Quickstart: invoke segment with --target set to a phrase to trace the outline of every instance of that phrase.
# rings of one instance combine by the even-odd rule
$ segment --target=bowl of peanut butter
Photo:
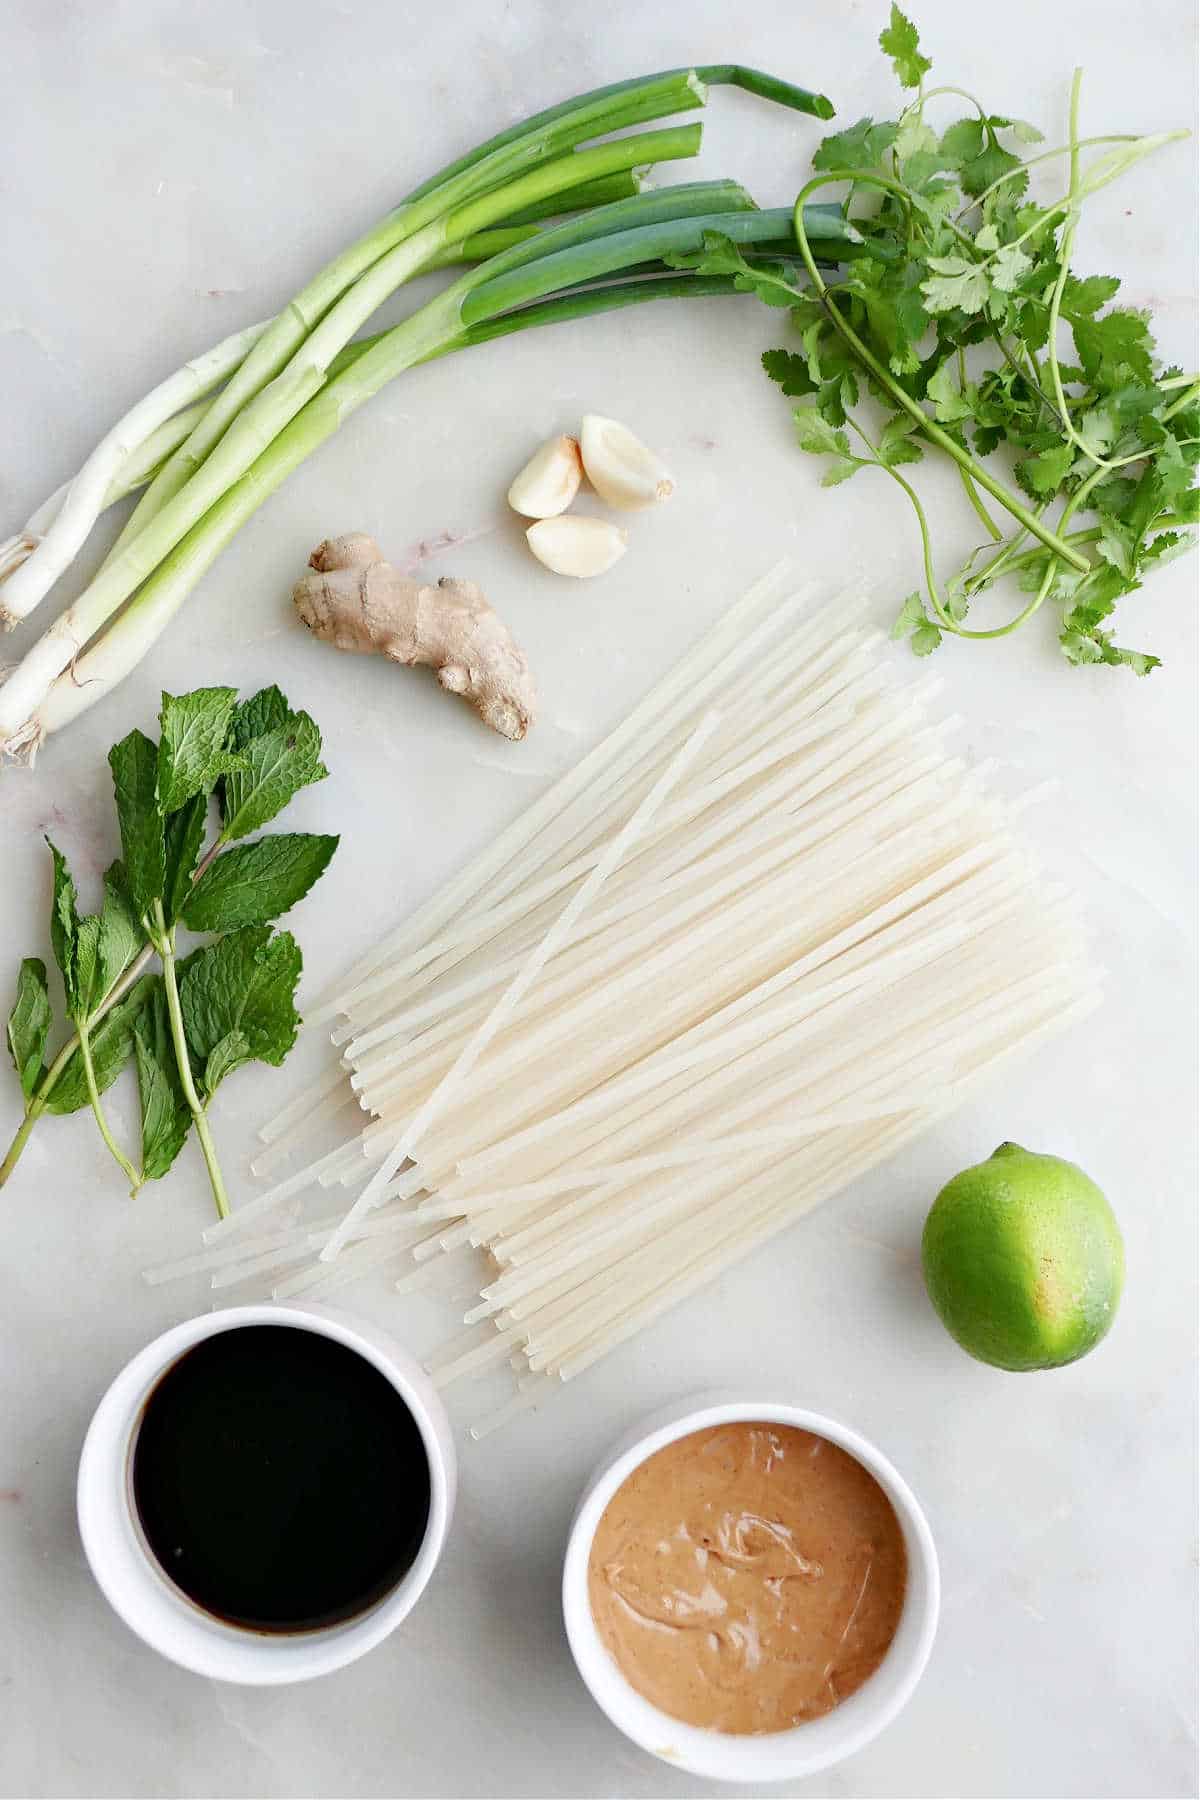
[[[565,1558],[563,1596],[567,1636],[583,1681],[613,1723],[650,1754],[699,1776],[764,1783],[814,1773],[850,1756],[884,1729],[910,1697],[929,1657],[939,1609],[939,1569],[929,1526],[912,1491],[884,1455],[852,1428],[797,1406],[716,1398],[674,1406],[627,1434],[590,1481],[578,1507]]]

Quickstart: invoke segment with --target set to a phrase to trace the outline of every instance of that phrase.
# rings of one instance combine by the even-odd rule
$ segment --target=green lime
[[[1102,1191],[1074,1163],[1004,1142],[988,1160],[957,1175],[939,1193],[926,1220],[922,1242],[923,1273],[930,1299],[948,1331],[975,1359],[1015,1372],[1058,1367],[1084,1356],[1104,1337],[1114,1318],[1124,1279],[1123,1243],[1117,1222]]]

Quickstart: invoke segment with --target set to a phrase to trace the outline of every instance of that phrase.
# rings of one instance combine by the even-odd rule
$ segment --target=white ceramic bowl
[[[82,1449],[77,1488],[78,1519],[85,1553],[98,1583],[116,1612],[152,1648],[189,1670],[216,1679],[251,1685],[276,1685],[309,1679],[349,1664],[384,1639],[412,1609],[429,1580],[445,1542],[456,1495],[456,1460],[450,1427],[439,1398],[421,1367],[382,1332],[322,1307],[261,1304],[235,1307],[191,1319],[160,1336],[136,1355],[118,1375],[97,1407]],[[185,1352],[210,1336],[242,1326],[263,1324],[295,1327],[323,1335],[354,1349],[387,1377],[404,1399],[419,1428],[429,1462],[431,1497],[428,1528],[415,1560],[399,1584],[361,1616],[327,1628],[291,1635],[260,1633],[211,1618],[169,1581],[145,1544],[136,1522],[130,1491],[131,1452],[144,1403],[160,1376]]]
[[[708,1396],[663,1410],[628,1433],[594,1475],[579,1504],[568,1543],[563,1578],[564,1619],[572,1653],[587,1687],[611,1721],[635,1743],[669,1764],[699,1776],[758,1784],[814,1774],[852,1755],[885,1728],[910,1697],[928,1660],[936,1629],[940,1595],[938,1563],[928,1523],[911,1490],[881,1452],[851,1428],[800,1407],[778,1402],[751,1402]],[[908,1582],[900,1623],[883,1662],[863,1686],[826,1715],[789,1731],[760,1735],[737,1735],[689,1726],[656,1708],[629,1684],[602,1643],[594,1623],[588,1595],[588,1565],[594,1534],[608,1503],[627,1477],[648,1457],[675,1440],[713,1426],[740,1421],[768,1421],[818,1434],[847,1451],[869,1470],[890,1498],[903,1532],[908,1557]]]

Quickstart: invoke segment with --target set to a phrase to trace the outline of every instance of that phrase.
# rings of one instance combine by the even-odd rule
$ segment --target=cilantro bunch
[[[24,959],[6,1035],[25,1101],[25,1116],[0,1167],[0,1185],[8,1178],[42,1112],[65,1114],[90,1106],[105,1143],[135,1191],[169,1170],[194,1124],[220,1217],[230,1210],[208,1118],[208,1106],[224,1078],[251,1059],[279,1065],[292,1047],[300,1021],[293,1000],[301,969],[301,952],[289,931],[272,931],[272,923],[303,897],[329,864],[339,838],[305,833],[276,833],[250,839],[281,812],[298,790],[325,777],[319,730],[306,712],[294,712],[277,687],[268,687],[240,705],[235,688],[207,688],[182,696],[163,695],[158,743],[135,729],[109,752],[123,856],[106,871],[101,912],[81,917],[68,863],[54,845],[50,936],[73,1032],[48,1064],[46,1052],[53,1016],[44,961]],[[101,1098],[130,1060],[135,1063],[141,1111],[141,1145],[137,1164],[118,1147]],[[182,957],[176,948],[179,928],[222,936]],[[213,797],[221,823],[205,849]]]
[[[879,468],[905,492],[915,512],[923,548],[924,586],[905,600],[893,631],[923,656],[945,637],[992,638],[1017,630],[1049,600],[1059,608],[1061,649],[1071,663],[1123,666],[1145,676],[1160,659],[1117,644],[1108,623],[1120,598],[1136,591],[1152,566],[1187,549],[1198,506],[1193,477],[1200,440],[1200,378],[1159,364],[1147,314],[1112,304],[1120,285],[1113,276],[1077,276],[1069,266],[1083,202],[1150,152],[1187,133],[1081,138],[1079,127],[1080,71],[1073,77],[1068,144],[1023,156],[1042,134],[1021,120],[988,111],[961,88],[924,86],[930,67],[913,25],[894,4],[880,43],[913,98],[894,121],[864,120],[822,141],[795,209],[799,262],[810,284],[799,287],[793,258],[767,265],[746,259],[727,239],[711,233],[702,254],[682,260],[709,273],[734,273],[738,285],[789,311],[800,346],[766,352],[766,373],[800,403],[794,414],[800,448],[828,460],[823,485],[836,485],[865,468]],[[987,537],[960,569],[939,581],[925,506],[903,470],[933,448],[950,457]],[[809,246],[802,207],[833,183],[847,188],[843,210],[858,237],[854,256],[827,282]],[[966,624],[974,601],[1007,575],[1030,597],[1007,622],[983,629]],[[1066,190],[1049,206],[1028,199],[1030,166],[1066,159]],[[938,134],[926,117],[930,101],[948,94],[966,99],[974,110]],[[1006,453],[1010,472],[995,468],[993,453]]]

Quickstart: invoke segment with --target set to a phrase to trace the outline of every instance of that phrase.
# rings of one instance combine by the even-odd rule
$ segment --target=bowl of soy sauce
[[[187,1321],[146,1346],[120,1373],[101,1401],[84,1442],[78,1479],[78,1514],[84,1549],[99,1584],[120,1617],[152,1647],[193,1672],[244,1684],[276,1684],[307,1679],[350,1663],[385,1638],[411,1610],[430,1579],[447,1536],[455,1493],[455,1458],[449,1421],[421,1366],[384,1334],[323,1307],[261,1305],[235,1308]]]

